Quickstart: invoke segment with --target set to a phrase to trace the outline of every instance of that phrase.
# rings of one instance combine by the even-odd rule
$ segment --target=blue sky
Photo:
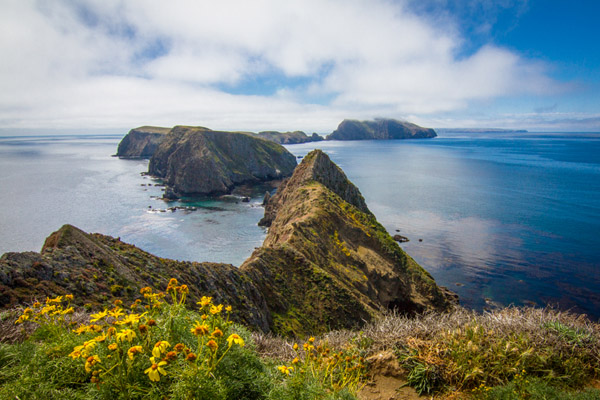
[[[378,117],[403,119],[430,127],[495,127],[549,131],[600,131],[600,54],[598,50],[600,1],[511,0],[310,0],[281,2],[276,0],[170,1],[67,0],[43,1],[3,0],[0,15],[0,133],[35,133],[43,130],[122,133],[135,126],[188,124],[235,130],[301,130],[329,134],[343,118],[368,119]]]

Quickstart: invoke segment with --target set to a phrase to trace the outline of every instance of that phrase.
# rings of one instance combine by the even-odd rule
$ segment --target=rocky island
[[[119,144],[116,156],[122,158],[150,158],[154,153],[164,138],[169,132],[170,128],[157,127],[151,126],[142,126],[129,131],[127,135],[123,138]]]
[[[165,137],[150,159],[148,170],[149,174],[163,179],[168,186],[169,192],[175,195],[212,195],[229,193],[237,185],[248,183],[255,183],[284,178],[291,175],[296,165],[296,158],[281,145],[259,138],[247,133],[214,131],[201,127],[175,126]]]
[[[378,140],[401,139],[409,139],[432,138],[437,136],[434,130],[429,128],[424,128],[412,123],[390,119],[377,119],[370,121],[345,120],[341,122],[336,130],[326,137],[326,140]]]
[[[410,314],[430,310],[447,310],[456,303],[456,295],[436,285],[432,277],[397,245],[368,209],[361,194],[338,167],[321,151],[315,150],[308,155],[268,203],[263,223],[271,226],[262,247],[258,249],[238,268],[226,264],[183,262],[160,258],[108,236],[86,233],[70,225],[65,225],[46,240],[41,252],[7,253],[0,258],[0,307],[10,307],[44,297],[72,293],[92,305],[104,304],[119,296],[138,298],[140,287],[149,286],[157,289],[171,276],[189,285],[191,301],[202,295],[212,296],[219,302],[233,305],[236,312],[233,318],[255,329],[289,335],[321,332],[330,329],[358,326],[391,309]]]
[[[315,142],[324,140],[325,139],[314,132],[310,137],[305,133],[301,131],[286,132],[270,131],[263,131],[258,133],[258,136],[271,141],[281,144],[296,144],[310,142]]]

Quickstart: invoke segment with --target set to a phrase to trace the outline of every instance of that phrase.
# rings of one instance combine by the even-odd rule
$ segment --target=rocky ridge
[[[98,234],[88,234],[67,224],[49,237],[40,252],[6,253],[0,259],[0,306],[8,307],[51,296],[72,293],[81,301],[97,307],[119,296],[132,300],[140,296],[139,289],[145,286],[162,289],[169,278],[173,276],[190,287],[190,305],[201,295],[213,296],[216,301],[234,306],[236,320],[256,329],[288,335],[299,335],[322,332],[331,329],[357,326],[390,309],[406,313],[449,309],[456,301],[455,295],[443,288],[438,287],[431,276],[404,253],[369,211],[360,192],[322,151],[315,150],[305,157],[292,176],[267,203],[269,231],[263,245],[239,268],[226,264],[183,262],[160,258],[111,237]]]
[[[390,119],[376,119],[371,121],[345,120],[340,123],[336,130],[326,137],[326,140],[377,140],[400,139],[432,138],[437,136],[434,130],[429,128],[424,128],[412,123]]]
[[[186,194],[209,195],[229,193],[237,185],[267,181],[290,176],[296,165],[296,158],[281,145],[259,138],[247,133],[213,131],[206,128],[196,127],[176,126],[166,136],[151,158],[148,169],[149,174],[163,178],[171,191],[178,195]]]

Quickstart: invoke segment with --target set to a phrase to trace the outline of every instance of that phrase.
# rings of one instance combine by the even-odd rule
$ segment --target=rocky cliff
[[[150,160],[148,173],[163,178],[168,186],[178,194],[198,194],[207,195],[229,193],[236,185],[277,179],[291,175],[296,165],[295,157],[282,146],[247,133],[211,131],[205,128],[176,126],[167,135]]]
[[[372,121],[345,120],[341,122],[336,130],[326,137],[326,140],[376,140],[399,139],[432,138],[437,136],[434,130],[429,128],[424,128],[411,123],[390,119],[376,119]]]
[[[446,289],[438,287],[431,276],[404,253],[371,213],[359,191],[323,151],[315,150],[307,155],[289,178],[267,203],[264,223],[270,227],[265,241],[240,268],[225,264],[182,262],[157,257],[112,237],[96,234],[88,234],[70,225],[65,225],[46,240],[41,252],[7,253],[0,258],[0,306],[8,307],[51,296],[72,293],[81,301],[97,307],[117,297],[125,297],[132,301],[140,297],[139,288],[147,286],[163,291],[169,278],[174,277],[190,287],[191,305],[201,295],[213,296],[217,302],[234,305],[236,320],[254,328],[286,335],[314,334],[331,329],[357,326],[389,310],[409,314],[432,310],[447,310],[456,302],[456,297]]]
[[[295,144],[318,141],[324,140],[325,139],[314,132],[310,137],[305,133],[301,131],[287,132],[268,131],[258,132],[258,136],[271,141],[281,144]]]
[[[444,310],[450,308],[457,298],[450,292],[436,285],[432,277],[401,249],[369,211],[359,190],[348,180],[343,172],[321,150],[315,150],[305,157],[292,176],[268,202],[264,222],[270,226],[265,242],[240,268],[247,273],[266,299],[272,320],[272,330],[285,334],[293,334],[351,327],[393,309],[409,314],[429,310]]]
[[[144,126],[130,130],[128,134],[123,138],[119,144],[116,156],[123,158],[150,158],[154,153],[166,135],[170,130],[170,128],[166,128],[149,126]]]

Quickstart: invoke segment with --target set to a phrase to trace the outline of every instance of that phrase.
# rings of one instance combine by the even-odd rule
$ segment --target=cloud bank
[[[436,113],[458,113],[479,102],[520,95],[542,96],[561,91],[561,84],[549,78],[546,65],[488,43],[465,55],[466,40],[457,31],[455,20],[414,12],[407,1],[308,0],[288,3],[274,0],[172,1],[126,1],[108,0],[35,2],[14,0],[3,3],[0,19],[0,126],[4,128],[82,128],[125,129],[144,124],[171,126],[177,124],[205,125],[215,129],[298,129],[328,133],[344,118],[396,117],[426,124],[437,121]]]

